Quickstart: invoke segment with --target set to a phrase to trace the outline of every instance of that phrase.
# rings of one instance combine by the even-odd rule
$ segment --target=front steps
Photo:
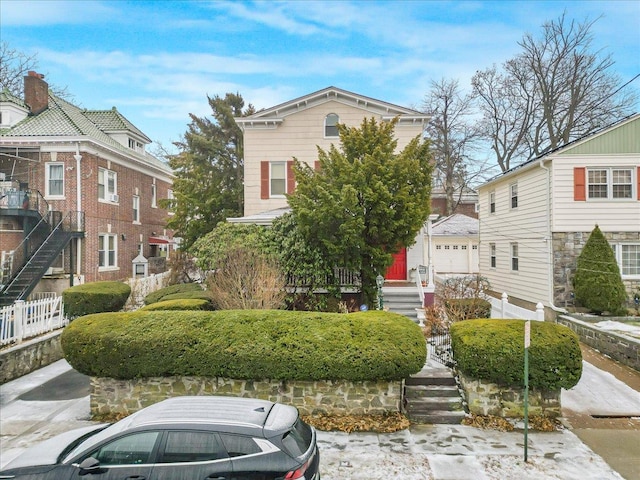
[[[403,404],[405,413],[410,420],[415,423],[448,424],[460,424],[466,414],[461,396],[455,379],[451,370],[443,366],[437,365],[432,361],[427,363],[422,371],[405,379]]]
[[[383,288],[383,300],[385,309],[408,317],[416,323],[418,323],[416,308],[422,308],[422,307],[417,287],[413,286],[393,286],[385,285]]]

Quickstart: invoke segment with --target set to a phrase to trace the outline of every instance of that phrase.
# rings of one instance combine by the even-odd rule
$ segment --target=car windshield
[[[121,431],[125,428],[123,421],[110,425],[93,435],[86,437],[69,452],[61,463],[67,463],[80,453],[95,446],[104,440]]]
[[[298,419],[291,430],[286,433],[283,437],[282,442],[287,452],[294,457],[298,457],[304,454],[309,448],[313,439],[313,431],[310,426],[300,419]]]

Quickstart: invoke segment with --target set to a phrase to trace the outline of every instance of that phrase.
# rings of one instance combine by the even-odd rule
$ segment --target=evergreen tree
[[[243,215],[243,179],[244,175],[243,140],[242,131],[233,118],[253,114],[255,109],[250,105],[244,110],[244,101],[240,95],[228,93],[224,98],[217,96],[208,98],[213,118],[200,117],[190,114],[191,122],[182,142],[175,143],[182,152],[170,158],[169,163],[176,176],[173,185],[174,199],[160,205],[170,207],[175,214],[167,221],[167,226],[175,231],[175,235],[183,238],[183,249],[188,250],[199,237],[213,230],[218,223],[228,218]]]
[[[613,250],[597,225],[596,224],[577,260],[577,267],[573,282],[576,301],[581,305],[598,314],[605,312],[615,315],[625,314],[626,292],[615,257]]]
[[[327,152],[318,147],[319,169],[315,170],[296,160],[294,168],[297,184],[295,192],[289,196],[289,202],[301,232],[311,246],[319,251],[329,264],[359,272],[365,301],[372,302],[375,297],[375,279],[378,274],[383,274],[392,262],[392,254],[414,243],[416,235],[430,214],[430,203],[432,163],[428,143],[419,137],[414,138],[400,153],[395,153],[397,142],[393,136],[397,119],[379,124],[373,119],[365,119],[359,128],[339,124],[340,149],[333,144]]]

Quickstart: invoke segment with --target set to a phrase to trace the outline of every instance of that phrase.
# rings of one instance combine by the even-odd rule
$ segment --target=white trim
[[[65,166],[64,162],[53,161],[55,162],[45,162],[45,193],[44,197],[48,200],[65,200]],[[54,195],[50,193],[50,166],[62,167],[62,195]]]

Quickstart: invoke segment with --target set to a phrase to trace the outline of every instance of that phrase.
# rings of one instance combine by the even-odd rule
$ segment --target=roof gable
[[[279,123],[287,116],[332,101],[338,102],[358,108],[389,119],[399,116],[413,120],[427,121],[429,116],[417,111],[361,95],[334,87],[328,87],[318,91],[260,111],[250,116],[236,118],[236,122],[240,124],[267,123]]]

